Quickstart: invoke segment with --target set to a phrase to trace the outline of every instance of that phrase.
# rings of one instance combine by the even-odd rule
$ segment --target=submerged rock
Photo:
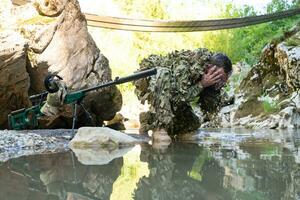
[[[131,146],[138,142],[138,140],[132,137],[118,131],[116,131],[112,129],[104,127],[83,127],[79,129],[78,130],[78,131],[74,138],[73,138],[69,144],[72,150],[73,149],[78,149],[95,148],[106,147],[110,149],[115,149],[119,147],[120,146]]]
[[[116,158],[118,158],[122,157],[132,149],[134,147],[129,147],[117,148],[112,150],[105,148],[92,148],[84,149],[78,148],[74,147],[76,148],[72,148],[72,150],[75,154],[79,162],[84,165],[104,165],[109,163]]]
[[[80,10],[79,3],[75,0],[56,0],[52,1],[40,0],[33,3],[29,3],[18,7],[8,6],[6,12],[0,12],[1,28],[10,33],[1,33],[0,38],[0,75],[5,78],[0,92],[0,99],[1,105],[6,105],[0,115],[0,127],[4,127],[7,123],[7,115],[10,111],[22,108],[29,105],[28,95],[39,93],[45,90],[43,83],[45,76],[49,73],[56,73],[63,78],[70,90],[76,90],[93,86],[111,80],[111,71],[107,58],[100,52],[92,38],[88,32],[86,19]],[[111,120],[122,105],[122,95],[116,87],[111,87],[101,91],[92,92],[88,95],[84,102],[87,109],[97,118],[97,122],[100,124],[105,120]],[[57,128],[70,126],[60,117],[55,120],[50,120],[56,124],[51,124],[47,127],[53,127]],[[71,116],[70,107],[67,106],[62,116],[68,120]],[[80,112],[84,122],[89,121],[84,119],[85,115]]]

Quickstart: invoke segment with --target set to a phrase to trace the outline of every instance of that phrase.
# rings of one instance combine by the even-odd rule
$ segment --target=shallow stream
[[[203,130],[199,132],[199,141],[191,143],[175,143],[165,147],[153,146],[146,143],[129,148],[111,151],[102,149],[73,152],[69,150],[63,152],[19,157],[0,163],[0,200],[63,200],[114,199],[118,200],[137,199],[181,200],[186,199],[230,200],[235,199],[252,200],[273,199],[300,199],[300,133],[284,131],[282,132],[266,130],[259,131],[241,130]]]

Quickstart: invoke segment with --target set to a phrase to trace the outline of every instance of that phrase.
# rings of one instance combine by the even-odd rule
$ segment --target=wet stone
[[[66,138],[61,135],[70,135],[72,134],[70,130],[51,130],[19,131],[11,131],[5,130],[0,132],[0,162],[6,161],[12,158],[20,157],[20,156],[36,154],[41,154],[47,152],[52,152],[63,151],[67,150],[68,146],[68,139],[64,139]]]

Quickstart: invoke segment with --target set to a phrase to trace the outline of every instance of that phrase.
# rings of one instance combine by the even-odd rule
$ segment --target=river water
[[[161,147],[145,143],[130,148],[106,151],[99,149],[83,151],[68,151],[57,153],[53,153],[15,158],[0,164],[0,200],[64,200],[113,199],[117,200],[138,199],[180,200],[187,199],[229,200],[233,199],[254,200],[273,199],[300,199],[300,134],[295,131],[291,132],[236,130],[224,130],[203,130],[199,132],[198,142],[188,143],[177,142],[170,145]]]

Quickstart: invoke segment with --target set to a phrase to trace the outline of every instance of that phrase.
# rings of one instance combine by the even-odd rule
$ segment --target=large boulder
[[[6,113],[1,112],[0,125],[5,125],[5,118],[8,112],[28,105],[28,94],[35,94],[44,91],[43,80],[48,73],[56,73],[63,78],[70,90],[76,90],[93,86],[111,80],[111,71],[107,58],[100,52],[92,38],[88,32],[86,20],[80,9],[79,3],[75,0],[55,0],[51,1],[43,0],[37,0],[31,3],[28,3],[22,6],[14,7],[10,5],[11,9],[10,12],[6,11],[6,18],[2,17],[0,19],[4,21],[1,25],[2,29],[9,30],[19,36],[11,44],[10,51],[3,52],[1,47],[2,56],[0,73],[8,70],[15,70],[16,74],[22,74],[23,80],[27,80],[27,85],[18,88],[11,92],[17,97],[15,101],[19,103],[13,108],[8,108]],[[87,108],[98,121],[99,125],[105,120],[111,120],[117,111],[121,110],[122,100],[121,94],[116,87],[111,87],[101,91],[91,92],[87,97],[84,102]],[[11,78],[2,84],[5,86],[21,82],[16,79]],[[66,107],[63,118],[67,119],[71,117],[70,107]],[[10,55],[16,55],[10,59],[10,63],[16,63],[14,66],[5,64]],[[9,104],[12,102],[8,98],[3,98],[3,104]],[[2,43],[9,41],[9,36],[1,37]],[[56,128],[64,125],[56,120],[51,120],[57,124]],[[7,91],[1,91],[0,96],[6,95]],[[16,22],[12,25],[4,20]],[[28,79],[30,82],[30,88],[29,86]],[[7,3],[7,0],[3,1]]]
[[[8,31],[6,32],[1,32],[0,35],[0,78],[1,76],[0,83],[0,127],[4,126],[7,122],[7,117],[10,112],[18,109],[24,106],[29,106],[30,104],[28,97],[28,90],[30,86],[30,78],[27,72],[26,67],[26,55],[25,51],[26,47],[26,43],[19,33]]]

